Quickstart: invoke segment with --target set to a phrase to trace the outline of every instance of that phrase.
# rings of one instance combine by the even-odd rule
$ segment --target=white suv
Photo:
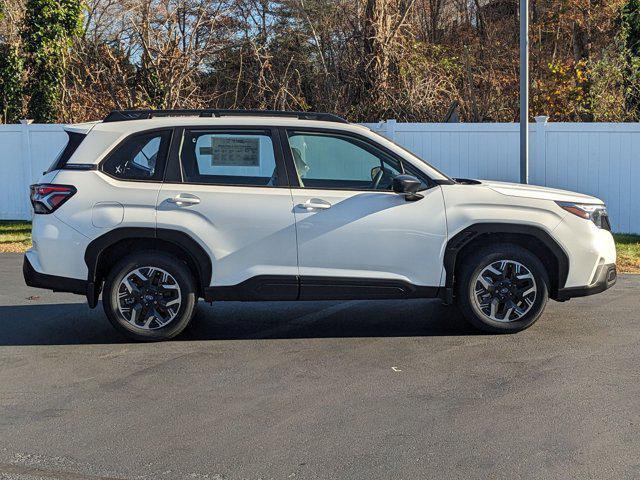
[[[24,274],[27,285],[86,295],[89,305],[95,308],[101,291],[106,315],[116,328],[137,340],[171,339],[188,325],[199,297],[208,301],[315,300],[437,298],[456,304],[474,325],[489,332],[517,332],[536,322],[549,298],[561,301],[604,291],[616,282],[616,251],[603,201],[586,195],[534,186],[449,178],[408,151],[367,129],[330,114],[281,112],[205,110],[140,111],[113,111],[101,122],[67,126],[68,144],[31,192],[33,208],[33,247],[25,255]]]

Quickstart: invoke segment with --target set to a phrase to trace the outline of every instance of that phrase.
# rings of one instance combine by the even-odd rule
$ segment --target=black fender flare
[[[505,223],[479,223],[468,226],[448,240],[444,255],[444,265],[446,276],[445,285],[447,302],[451,302],[453,297],[454,275],[458,255],[462,248],[475,239],[486,234],[498,234],[503,233],[525,235],[534,237],[541,242],[550,250],[557,260],[558,268],[557,288],[561,289],[565,285],[569,269],[569,260],[567,254],[551,235],[541,228],[529,225]]]
[[[85,251],[84,259],[88,269],[87,280],[87,299],[90,307],[94,308],[97,304],[99,295],[102,285],[102,279],[97,277],[102,254],[109,247],[123,240],[150,239],[156,239],[165,241],[175,245],[187,253],[198,270],[198,280],[201,291],[210,285],[212,273],[212,261],[201,245],[188,234],[177,230],[145,227],[124,227],[111,230],[90,242]]]

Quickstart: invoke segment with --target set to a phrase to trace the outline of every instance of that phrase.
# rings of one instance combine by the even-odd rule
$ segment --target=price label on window
[[[259,138],[251,138],[211,137],[210,139],[210,147],[201,147],[199,151],[200,155],[210,155],[210,164],[212,167],[221,166],[260,167],[260,142]]]

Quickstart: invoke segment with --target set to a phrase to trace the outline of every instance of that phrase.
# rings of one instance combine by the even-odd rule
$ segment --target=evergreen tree
[[[28,77],[26,92],[29,97],[27,109],[29,117],[38,122],[53,122],[57,121],[64,84],[65,68],[65,50],[69,48],[72,37],[79,32],[81,25],[82,5],[81,0],[28,0],[21,35],[26,58]]]
[[[4,39],[0,39],[0,123],[14,123],[18,121],[22,112],[23,76],[23,61],[16,45],[12,45]],[[0,21],[5,20],[5,5],[3,1],[0,1]]]

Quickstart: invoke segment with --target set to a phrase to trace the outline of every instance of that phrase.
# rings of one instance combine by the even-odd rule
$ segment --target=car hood
[[[528,198],[547,200],[594,204],[603,204],[603,201],[595,197],[579,193],[564,190],[532,185],[524,185],[522,184],[482,180],[481,184],[501,194],[505,195]]]

